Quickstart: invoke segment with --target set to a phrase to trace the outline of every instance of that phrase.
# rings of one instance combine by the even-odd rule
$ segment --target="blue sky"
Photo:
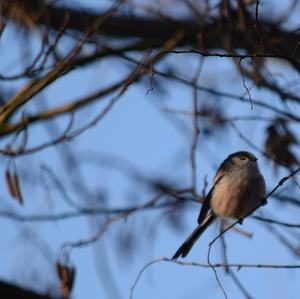
[[[18,170],[22,173],[21,180],[26,206],[20,207],[12,201],[5,188],[1,190],[0,210],[11,210],[21,214],[54,213],[69,209],[61,199],[62,194],[54,188],[51,179],[47,178],[41,183],[43,166],[50,168],[63,184],[66,191],[73,200],[85,206],[101,204],[101,194],[106,195],[108,207],[119,207],[146,202],[153,193],[145,184],[134,181],[126,174],[111,166],[109,161],[124,161],[149,178],[173,183],[179,186],[189,186],[190,180],[189,150],[192,138],[191,121],[189,117],[161,111],[162,103],[173,109],[191,110],[192,92],[190,88],[157,78],[162,83],[165,93],[159,93],[156,88],[148,94],[149,85],[138,83],[131,87],[101,122],[74,140],[57,147],[71,149],[80,161],[81,176],[76,179],[83,178],[90,190],[100,192],[98,197],[83,196],[75,190],[72,178],[73,170],[62,167],[62,158],[54,147],[34,155],[16,159]],[[73,298],[129,298],[130,290],[137,275],[144,265],[156,258],[172,256],[180,244],[195,227],[199,206],[191,203],[183,214],[183,229],[178,231],[171,228],[169,218],[156,211],[141,212],[112,224],[93,246],[73,250],[71,258],[77,270]],[[1,217],[1,262],[0,277],[40,291],[58,292],[58,282],[53,265],[58,256],[60,247],[64,242],[85,239],[96,233],[104,220],[102,215],[50,223],[17,223]],[[194,267],[184,267],[171,263],[158,263],[147,269],[136,286],[133,298],[224,298],[211,270]],[[99,63],[94,67],[76,71],[57,81],[31,103],[25,107],[25,111],[36,111],[39,101],[49,105],[57,104],[77,98],[117,79],[128,71],[121,60],[110,59]],[[229,232],[226,236],[229,261],[235,263],[297,264],[298,260],[289,252],[259,223],[250,218],[246,220],[241,229],[254,234],[251,240],[235,232]],[[259,158],[259,164],[266,179],[268,190],[272,189],[287,171],[282,169],[276,174],[266,160],[242,141],[231,128],[227,128],[212,138],[200,134],[197,155],[197,186],[199,193],[203,188],[204,177],[208,177],[209,185],[217,167],[228,154],[241,149],[253,151]],[[241,269],[237,275],[245,287],[254,298],[297,298],[300,290],[298,270]],[[202,85],[241,95],[245,93],[242,78],[228,58],[207,58],[199,80]],[[16,40],[16,32],[9,26],[1,39],[0,54],[4,62],[0,69],[1,73],[15,73],[23,66],[20,51],[21,40]],[[250,110],[250,104],[244,104],[228,99],[214,99],[206,93],[199,91],[199,102],[216,105],[229,116],[244,115],[256,115],[274,117],[271,113],[257,106]],[[181,75],[191,77],[197,66],[199,57],[187,54],[169,56],[159,67],[163,68],[166,63],[172,64]],[[187,260],[205,263],[209,243],[219,231],[215,224],[201,238],[189,255]],[[257,146],[262,147],[266,122],[236,122],[239,129]],[[268,206],[261,208],[262,213],[267,212],[284,221],[295,222],[299,219],[299,211],[295,211],[270,200]],[[298,82],[299,76],[284,65],[272,61],[267,65],[280,82]],[[217,272],[229,298],[242,298],[241,293],[222,268]],[[79,126],[86,122],[103,109],[103,103],[98,103],[82,110],[75,118],[75,125]],[[50,138],[44,126],[36,125],[30,130],[30,143],[34,145]],[[136,241],[132,252],[127,254],[124,248],[116,246],[118,237],[131,231]],[[275,96],[263,90],[251,89],[251,96],[264,102],[274,101],[279,109],[285,108]],[[221,248],[218,242],[212,251],[212,261],[221,262]],[[5,82],[5,87],[14,88],[25,83],[21,81],[14,84]],[[55,120],[57,126],[66,125],[67,118]],[[97,8],[97,1],[88,1],[85,5]],[[7,165],[7,158],[1,158],[3,173]],[[30,51],[37,51],[37,42],[35,38]],[[295,133],[300,125],[293,125]],[[2,141],[2,146],[6,145],[7,139]],[[299,109],[291,105],[288,109]]]

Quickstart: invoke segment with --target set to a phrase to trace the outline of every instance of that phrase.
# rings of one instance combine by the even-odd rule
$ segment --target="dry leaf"
[[[20,187],[18,176],[16,172],[13,175],[13,186],[15,197],[20,204],[23,205],[23,197],[21,192]]]
[[[5,174],[5,178],[8,191],[11,196],[18,201],[19,204],[23,205],[23,197],[21,192],[20,187],[18,176],[16,172],[15,171],[12,175],[11,172],[8,170],[6,170]]]
[[[277,118],[273,122],[266,130],[267,134],[264,147],[265,148],[265,152],[268,156],[268,158],[274,160],[274,167],[276,167],[276,164],[283,164],[289,167],[299,164],[298,160],[291,150],[290,146],[299,143],[294,135],[289,129],[286,120]]]
[[[8,170],[5,171],[5,175],[6,185],[9,193],[14,199],[16,195],[15,196],[15,191],[13,185],[13,183],[10,171]]]
[[[69,296],[73,286],[75,274],[75,267],[71,266],[63,265],[59,262],[56,262],[56,269],[60,282],[60,288],[64,299],[70,298],[69,297]]]

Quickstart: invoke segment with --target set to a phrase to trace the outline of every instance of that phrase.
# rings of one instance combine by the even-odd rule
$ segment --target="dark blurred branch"
[[[147,73],[150,67],[154,62],[151,56],[147,54],[142,61],[138,61],[134,70],[128,76],[121,80],[104,89],[101,89],[83,98],[39,113],[28,117],[23,115],[21,120],[13,124],[5,123],[8,119],[18,108],[26,103],[34,96],[41,91],[55,80],[70,71],[76,64],[72,60],[80,50],[83,42],[85,41],[89,34],[86,34],[74,47],[63,60],[55,65],[54,68],[41,78],[35,79],[31,81],[5,104],[0,110],[0,135],[7,135],[25,127],[29,124],[53,118],[63,114],[75,111],[118,89],[120,90],[118,94],[112,98],[106,108],[104,108],[100,115],[96,117],[88,124],[68,135],[66,133],[54,140],[28,150],[17,151],[9,149],[2,151],[2,154],[14,156],[24,154],[32,153],[64,141],[72,139],[95,124],[110,110],[113,105],[127,89],[130,85],[140,79],[143,74]],[[173,36],[162,44],[162,51],[168,51],[174,48],[182,39],[182,33],[178,32]]]
[[[48,72],[44,77],[32,80],[22,89],[6,103],[1,107],[0,114],[0,121],[1,127],[5,125],[6,120],[11,116],[16,109],[23,105],[27,102],[34,96],[45,88],[64,73],[64,74],[71,69],[68,65],[69,60],[67,59],[63,61],[56,64],[51,71]]]
[[[125,59],[138,64],[148,70],[150,63],[144,64],[123,54],[127,51],[149,49],[160,47],[162,51],[154,57],[151,67],[152,74],[158,74],[168,79],[175,80],[192,87],[195,91],[202,90],[217,96],[227,97],[227,94],[220,92],[216,90],[198,86],[196,82],[170,74],[155,70],[152,65],[158,56],[169,53],[192,53],[204,56],[234,57],[245,58],[267,57],[280,58],[287,60],[298,69],[297,52],[298,35],[294,33],[289,33],[277,28],[277,25],[260,21],[259,26],[260,35],[257,34],[257,21],[243,11],[243,25],[248,24],[246,28],[241,28],[238,21],[234,23],[233,18],[236,13],[237,21],[241,15],[241,11],[230,11],[230,18],[220,21],[217,17],[208,19],[205,24],[201,24],[201,37],[204,50],[177,50],[172,48],[182,46],[186,47],[198,44],[199,23],[192,19],[175,21],[169,19],[138,17],[128,17],[124,15],[113,15],[114,9],[101,14],[97,14],[64,7],[58,7],[40,0],[25,1],[15,0],[10,1],[0,0],[1,10],[5,18],[12,19],[26,27],[31,27],[37,25],[42,25],[49,29],[53,29],[59,32],[58,37],[69,29],[82,31],[83,35],[75,47],[62,61],[55,64],[49,72],[40,78],[32,80],[0,109],[0,134],[5,135],[15,132],[26,125],[48,119],[77,110],[94,101],[102,96],[115,90],[123,82],[118,82],[107,88],[93,93],[81,99],[44,111],[35,115],[23,116],[21,120],[11,124],[6,122],[15,111],[59,77],[74,68],[92,63],[98,59],[111,55],[118,55]],[[116,50],[105,47],[85,57],[76,57],[80,50],[83,43],[96,32],[105,35],[125,38],[134,37],[139,37],[143,39],[128,45],[123,46]],[[251,103],[267,108],[295,120],[300,120],[297,116],[286,111],[279,111],[275,106],[251,99]],[[276,92],[281,96],[288,97],[294,101],[299,100],[284,92],[270,85],[266,86]],[[272,47],[272,51],[261,48],[261,36],[268,37],[268,48]],[[246,98],[233,96],[228,94],[228,97],[245,102]],[[233,49],[243,49],[247,51],[240,54]],[[224,49],[219,52],[208,52],[212,49]],[[226,30],[229,34],[223,35],[221,28]],[[232,49],[228,49],[228,35]],[[281,41],[284,42],[284,52],[282,48]],[[292,50],[288,51],[289,43]],[[172,46],[166,46],[171,42]]]
[[[14,212],[6,210],[0,210],[0,218],[6,218],[14,221],[23,222],[51,222],[55,221],[66,220],[74,218],[84,217],[96,215],[103,215],[110,216],[108,215],[128,214],[149,210],[157,210],[164,209],[172,207],[176,207],[181,201],[191,201],[195,202],[196,201],[188,197],[181,197],[178,192],[177,196],[174,195],[174,200],[170,200],[166,202],[158,203],[159,200],[163,198],[163,194],[159,194],[158,198],[154,200],[152,199],[143,204],[138,205],[134,206],[130,206],[123,208],[117,208],[95,207],[91,209],[82,209],[75,211],[71,211],[63,212],[55,214],[44,214],[40,213],[38,214],[24,215]]]
[[[286,227],[293,228],[300,228],[300,224],[289,223],[277,220],[264,217],[254,215],[254,216],[251,217],[253,218],[260,221],[265,222],[266,222],[279,225]]]
[[[129,74],[123,79],[112,84],[106,88],[102,88],[90,94],[89,94],[82,98],[75,100],[69,102],[60,106],[43,111],[35,115],[24,116],[20,121],[10,124],[6,124],[0,131],[0,135],[6,135],[16,131],[21,128],[27,125],[44,120],[51,119],[67,113],[75,111],[80,109],[104,96],[108,95],[117,90],[128,83],[128,81],[132,74]]]
[[[153,18],[136,16],[118,15],[111,16],[102,24],[97,33],[106,36],[121,38],[130,38],[137,37],[146,40],[145,49],[156,47],[160,47],[163,42],[175,35],[176,32],[183,31],[185,36],[180,42],[179,46],[194,47],[199,44],[199,34],[204,33],[201,37],[201,42],[205,49],[226,49],[226,44],[228,47],[228,38],[230,35],[230,44],[235,49],[244,49],[250,53],[262,52],[266,53],[261,44],[261,38],[257,31],[256,21],[254,17],[247,13],[243,12],[243,24],[248,26],[240,26],[241,16],[240,11],[230,10],[230,18],[224,18],[212,17],[199,28],[199,22],[189,18],[177,20],[164,19],[160,17]],[[23,26],[31,27],[40,25],[49,27],[54,30],[59,30],[64,22],[67,14],[68,18],[68,29],[84,32],[100,17],[104,14],[95,14],[94,12],[64,7],[59,7],[41,0],[1,0],[0,3],[3,7],[2,11],[7,19],[11,19]],[[267,53],[274,54],[286,59],[297,57],[298,51],[297,46],[299,39],[299,33],[284,30],[275,22],[259,20],[259,31],[268,42]],[[297,61],[292,61],[293,65],[299,67]],[[225,29],[228,34],[223,34]]]
[[[239,101],[244,103],[249,104],[249,100],[247,97],[224,91],[198,84],[192,80],[185,77],[170,73],[165,72],[152,67],[151,70],[154,75],[158,75],[165,78],[169,79],[182,84],[196,89],[207,93],[213,96],[215,96],[221,99],[222,98],[229,100],[235,101]],[[279,109],[277,106],[252,98],[252,103],[258,106],[271,111],[293,121],[300,122],[300,119],[298,115],[286,110]],[[119,55],[127,61],[129,61],[135,64],[139,64],[139,61],[123,53]],[[163,55],[159,54],[160,58]]]
[[[1,281],[0,282],[0,298],[7,299],[52,299],[56,298],[45,294],[39,294],[29,290],[25,289],[13,284]]]

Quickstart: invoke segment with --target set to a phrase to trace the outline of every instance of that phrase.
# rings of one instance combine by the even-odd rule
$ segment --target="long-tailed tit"
[[[171,259],[175,260],[180,256],[185,257],[188,253],[196,241],[208,226],[218,217],[223,218],[227,217],[237,219],[242,219],[258,206],[264,198],[266,193],[265,182],[263,177],[259,170],[257,163],[257,158],[251,153],[244,151],[239,151],[228,156],[219,167],[213,180],[213,186],[204,200],[198,219],[198,226],[180,247]]]

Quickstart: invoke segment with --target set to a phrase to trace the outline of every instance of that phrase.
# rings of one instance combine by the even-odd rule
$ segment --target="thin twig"
[[[245,78],[244,75],[242,66],[242,62],[243,58],[240,58],[239,62],[240,70],[242,78],[243,85],[249,98],[250,106],[251,110],[253,110],[253,103],[249,89],[246,84]]]
[[[196,194],[197,177],[196,173],[197,165],[196,152],[198,140],[199,138],[200,130],[198,122],[198,93],[197,89],[193,88],[192,105],[192,123],[193,131],[192,142],[190,150],[191,177],[192,183],[194,193]],[[194,81],[195,85],[199,79],[203,65],[203,60],[201,60],[193,81]]]
[[[242,268],[257,269],[257,268],[262,269],[300,269],[300,265],[292,265],[284,264],[286,265],[268,264],[257,264],[235,263],[231,263],[227,264],[219,263],[212,264],[204,263],[200,263],[184,261],[169,259],[171,258],[162,257],[158,259],[156,259],[146,264],[139,272],[130,290],[130,294],[129,299],[133,299],[133,297],[134,291],[142,275],[148,267],[149,268],[151,265],[163,262],[167,262],[182,266],[188,266],[204,268],[222,268],[226,267],[231,268],[236,268],[237,270],[241,270]]]

